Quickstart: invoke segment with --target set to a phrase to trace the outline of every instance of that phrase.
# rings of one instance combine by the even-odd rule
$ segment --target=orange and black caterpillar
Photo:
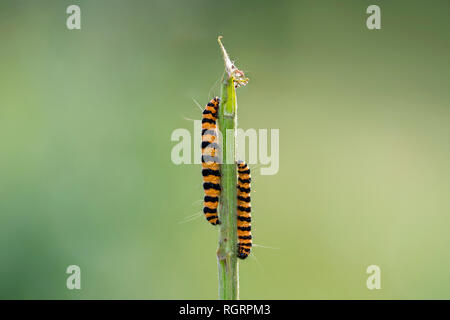
[[[202,115],[202,141],[201,145],[202,151],[202,166],[203,186],[205,194],[204,199],[204,206],[203,211],[207,220],[213,225],[217,225],[220,224],[217,211],[221,189],[220,184],[221,173],[220,175],[218,152],[217,135],[217,130],[216,123],[219,105],[219,98],[215,96],[207,105]]]
[[[251,184],[250,170],[247,164],[242,161],[238,161],[237,164],[238,175],[237,194],[237,224],[238,246],[238,258],[245,259],[250,253],[252,245],[251,222],[251,200],[250,196]]]

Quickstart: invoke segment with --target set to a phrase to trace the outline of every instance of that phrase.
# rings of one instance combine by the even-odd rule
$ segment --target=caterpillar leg
[[[221,188],[220,185],[220,174],[218,157],[217,132],[217,128],[216,124],[219,105],[219,98],[214,97],[207,105],[202,115],[202,166],[203,186],[205,195],[204,198],[204,206],[203,211],[207,220],[213,225],[220,224],[217,211]]]
[[[248,166],[245,162],[239,161],[237,163],[236,161],[238,173],[237,196],[237,224],[238,246],[238,250],[237,254],[238,258],[245,259],[250,254],[252,245],[251,222],[251,200],[250,196],[251,184],[250,170]]]

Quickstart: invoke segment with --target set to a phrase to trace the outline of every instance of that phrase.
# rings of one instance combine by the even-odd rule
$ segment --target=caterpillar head
[[[212,105],[215,110],[217,111],[219,107],[220,99],[220,98],[216,96],[217,97],[215,97],[211,100],[213,100],[213,105]]]
[[[238,168],[242,168],[246,167],[246,165],[245,161],[241,160],[237,160],[236,163],[238,167]]]

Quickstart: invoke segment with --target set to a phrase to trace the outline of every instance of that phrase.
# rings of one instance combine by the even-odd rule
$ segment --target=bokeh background
[[[302,1],[210,1],[28,0],[4,0],[0,5],[0,299],[217,299],[216,232],[201,216],[202,200],[200,165],[174,165],[171,161],[171,132],[178,127],[193,130],[192,120],[201,118],[193,99],[203,104],[220,91],[217,83],[224,69],[216,39],[221,34],[229,52],[250,78],[249,86],[238,90],[239,124],[241,128],[280,128],[280,170],[276,176],[262,176],[254,169],[253,218],[255,248],[253,256],[240,264],[240,294],[242,299],[450,299],[450,92],[450,4],[447,0],[423,1],[354,1],[350,0]],[[366,9],[371,3],[381,6],[382,30],[371,31],[366,28]],[[82,30],[67,30],[65,9],[73,3],[81,6]],[[81,266],[82,290],[67,290],[65,268],[72,264]],[[366,289],[366,268],[373,263],[381,267],[381,290]],[[183,223],[191,214],[199,218]]]

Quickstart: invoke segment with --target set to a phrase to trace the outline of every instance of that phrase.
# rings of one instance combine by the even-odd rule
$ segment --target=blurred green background
[[[276,176],[261,176],[256,168],[253,181],[253,231],[255,244],[277,248],[254,247],[253,255],[240,264],[240,294],[242,299],[450,299],[450,104],[450,1],[353,1],[349,0],[305,1],[165,1],[74,0],[42,1],[5,0],[0,6],[0,298],[39,299],[217,299],[216,232],[201,216],[202,200],[200,165],[174,165],[170,160],[172,130],[180,127],[193,131],[193,123],[183,118],[200,119],[200,111],[192,100],[205,104],[220,88],[215,84],[224,70],[216,38],[223,34],[225,47],[251,80],[248,86],[238,91],[240,128],[280,128],[280,170]],[[366,9],[371,3],[381,6],[382,30],[371,31],[366,28]],[[81,6],[82,29],[71,31],[66,28],[66,8],[73,3]],[[81,266],[82,290],[67,290],[65,268],[72,264]],[[381,290],[366,289],[366,268],[373,263],[381,267]],[[187,223],[179,223],[197,212],[199,218]]]

